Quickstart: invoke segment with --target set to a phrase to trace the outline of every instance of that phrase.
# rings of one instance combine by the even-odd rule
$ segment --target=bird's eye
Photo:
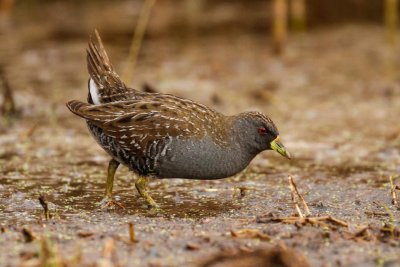
[[[261,135],[265,135],[266,133],[266,129],[264,127],[260,127],[258,130],[259,134]]]

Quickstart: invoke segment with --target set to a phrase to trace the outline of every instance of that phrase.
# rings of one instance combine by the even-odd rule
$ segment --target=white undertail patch
[[[90,79],[89,86],[89,90],[91,98],[94,104],[98,105],[101,104],[100,101],[99,93],[98,88],[94,80],[92,79]]]

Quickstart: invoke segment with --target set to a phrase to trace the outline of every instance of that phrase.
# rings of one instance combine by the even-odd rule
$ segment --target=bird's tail
[[[80,113],[81,108],[83,108],[88,107],[93,105],[76,100],[71,100],[66,103],[66,105],[72,113],[73,113],[83,118],[85,117]]]
[[[132,89],[127,88],[125,84],[121,80],[119,76],[115,71],[109,59],[97,30],[94,31],[95,39],[91,36],[88,44],[87,55],[87,66],[90,77],[88,85],[89,93],[88,98],[88,102],[92,104],[102,104],[117,101],[126,100],[132,92]]]

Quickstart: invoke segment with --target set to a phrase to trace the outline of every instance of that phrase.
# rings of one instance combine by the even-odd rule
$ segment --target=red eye
[[[265,135],[266,133],[266,129],[263,127],[262,127],[258,129],[259,134],[261,135]]]

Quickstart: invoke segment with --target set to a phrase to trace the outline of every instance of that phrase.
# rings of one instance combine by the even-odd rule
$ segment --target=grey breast
[[[243,170],[250,162],[256,154],[248,153],[241,148],[239,144],[233,141],[227,146],[221,146],[216,144],[208,135],[199,140],[194,138],[190,139],[183,139],[174,137],[170,137],[162,143],[165,145],[158,151],[156,151],[147,165],[148,160],[144,159],[141,161],[129,152],[121,148],[117,142],[111,137],[105,134],[102,129],[88,122],[88,126],[95,139],[109,155],[122,164],[128,166],[131,170],[141,174],[145,174],[149,173],[156,178],[175,178],[198,179],[219,179],[231,176]],[[152,152],[152,146],[149,145],[147,150]]]
[[[166,150],[165,156],[158,158],[156,170],[158,178],[176,178],[199,179],[217,179],[229,177],[243,170],[249,163],[255,155],[248,154],[241,150],[239,144],[232,143],[227,147],[216,144],[208,135],[200,140],[194,139],[178,139],[174,138]]]

